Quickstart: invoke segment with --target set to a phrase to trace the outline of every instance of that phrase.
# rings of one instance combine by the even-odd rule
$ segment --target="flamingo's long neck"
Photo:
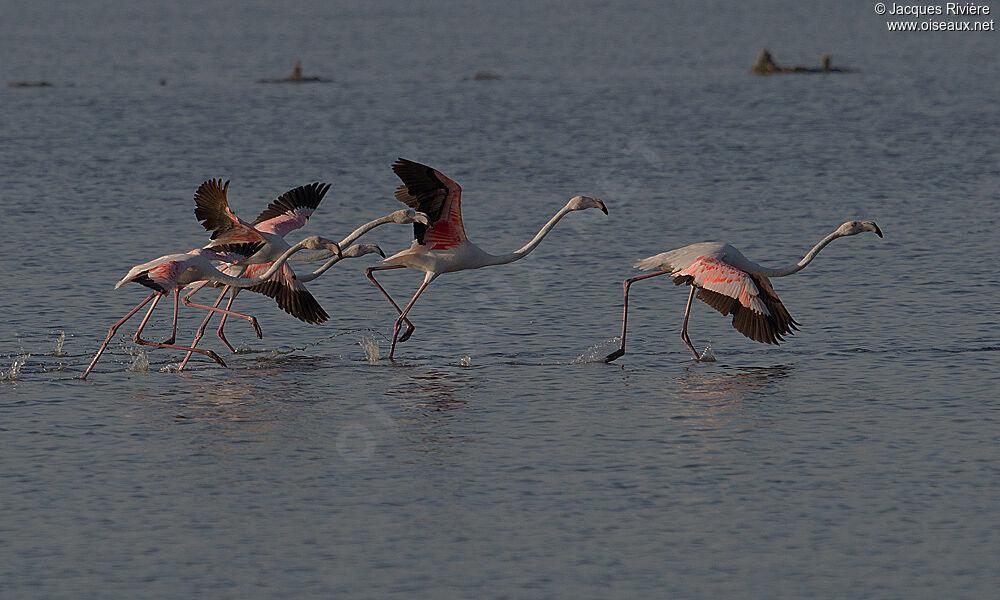
[[[281,269],[285,262],[296,252],[306,247],[308,240],[304,240],[291,247],[273,262],[267,270],[258,277],[251,278],[233,277],[221,271],[212,274],[212,280],[228,285],[234,288],[246,288],[261,284],[268,280],[274,273]]]
[[[510,263],[525,257],[535,249],[543,239],[563,217],[571,211],[568,206],[565,206],[552,217],[528,243],[511,253],[492,257],[491,265]]]
[[[388,215],[369,222],[361,226],[338,243],[343,249],[350,245],[356,240],[372,229],[381,225],[393,222],[392,215]]]
[[[753,269],[752,272],[756,274],[768,277],[781,277],[796,273],[806,267],[815,257],[821,250],[835,239],[844,236],[838,231],[834,231],[825,237],[818,243],[797,263],[783,268],[771,269],[762,267]]]
[[[302,276],[298,276],[299,281],[303,283],[309,282],[315,279],[324,273],[343,258],[335,255],[317,269],[311,273]]]
[[[370,230],[381,225],[393,222],[392,214],[369,222],[361,226],[339,242],[340,248],[345,248]],[[303,276],[298,277],[299,281],[306,283],[315,279],[324,273],[342,259],[338,256],[328,251],[325,254],[333,256],[329,260],[311,273]],[[321,260],[324,256],[324,253],[318,253],[310,257],[306,257],[306,260]]]

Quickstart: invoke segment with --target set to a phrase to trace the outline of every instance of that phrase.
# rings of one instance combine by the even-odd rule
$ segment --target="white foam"
[[[569,363],[572,364],[582,364],[599,362],[603,362],[609,353],[617,349],[620,345],[620,337],[615,337],[595,344],[588,348],[576,358]]]
[[[130,347],[126,349],[133,359],[126,370],[140,372],[148,372],[149,368],[148,353],[141,348],[137,347]]]
[[[59,334],[59,336],[55,343],[53,354],[54,357],[66,357],[66,355],[62,352],[66,337],[65,331],[61,330],[57,330]]]
[[[19,355],[15,357],[10,369],[6,371],[0,371],[0,380],[7,381],[16,381],[29,355],[25,354],[23,355]]]
[[[701,362],[715,362],[716,358],[712,349],[711,342],[709,342],[702,354],[698,360]]]
[[[369,364],[374,364],[378,363],[380,358],[379,353],[380,353],[379,342],[375,337],[370,338],[364,335],[358,343],[364,351],[366,360]]]

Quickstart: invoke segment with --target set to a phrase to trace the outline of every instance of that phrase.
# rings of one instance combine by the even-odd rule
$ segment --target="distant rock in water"
[[[52,87],[52,84],[48,82],[43,80],[37,81],[11,81],[7,83],[7,87],[16,88]]]
[[[262,78],[257,80],[258,83],[298,83],[321,82],[328,82],[329,80],[316,76],[303,76],[300,61],[296,60],[294,63],[292,72],[289,76],[282,78]]]
[[[775,62],[772,55],[767,48],[761,50],[756,61],[750,70],[751,73],[758,74],[799,73],[820,73],[843,72],[850,72],[849,68],[833,67],[830,54],[823,54],[821,58],[822,65],[818,68],[799,65],[787,66],[780,65]]]
[[[466,77],[466,79],[475,81],[482,80],[498,80],[502,78],[498,73],[487,71],[478,71]]]

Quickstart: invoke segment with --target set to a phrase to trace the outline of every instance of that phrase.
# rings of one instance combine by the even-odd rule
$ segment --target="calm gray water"
[[[505,3],[391,2],[78,2],[38,1],[7,6],[0,24],[0,80],[50,80],[50,88],[0,88],[0,166],[4,223],[0,244],[0,596],[7,598],[986,598],[996,593],[1000,550],[998,235],[1000,92],[997,32],[890,34],[870,3],[706,2],[667,7],[655,2]],[[441,277],[410,313],[418,331],[387,361],[393,310],[361,274],[371,257],[341,264],[309,287],[333,317],[322,327],[303,325],[260,297],[242,294],[236,306],[258,316],[266,337],[259,341],[243,321],[229,324],[229,339],[242,348],[226,370],[200,357],[178,375],[174,350],[139,351],[129,340],[138,322],[126,324],[87,383],[78,379],[112,323],[146,296],[143,287],[111,288],[132,264],[199,246],[208,238],[193,217],[192,193],[205,178],[231,178],[230,204],[248,219],[286,189],[318,180],[334,184],[304,234],[340,238],[360,223],[398,209],[390,164],[398,155],[430,164],[462,183],[469,238],[495,253],[519,247],[575,193],[603,197],[611,211],[570,214],[528,259],[511,265]],[[717,363],[694,363],[678,336],[687,291],[660,278],[633,286],[628,355],[612,366],[594,361],[615,347],[621,319],[621,282],[636,259],[696,241],[727,240],[764,265],[787,265],[846,219],[874,219],[886,233],[837,240],[802,273],[773,283],[802,329],[779,348],[749,342],[704,303],[695,304],[690,333],[699,348],[711,343]],[[746,71],[764,45],[783,63],[817,64],[824,51],[855,74],[757,78]],[[295,58],[327,84],[259,85],[254,79],[286,75]],[[401,301],[415,290],[421,275],[397,270],[380,278]],[[387,225],[368,236],[389,251],[408,245],[410,228]],[[188,339],[202,315],[182,310],[179,341]],[[166,338],[170,311],[163,307],[147,332]],[[494,71],[500,80],[469,81],[475,71]],[[384,358],[369,362],[364,345],[376,343]],[[225,350],[211,334],[204,346]]]

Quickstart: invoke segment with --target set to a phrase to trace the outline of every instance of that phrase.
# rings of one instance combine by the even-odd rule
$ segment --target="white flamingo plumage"
[[[304,226],[330,188],[330,184],[314,183],[292,189],[278,197],[251,223],[245,222],[229,209],[227,195],[229,181],[220,180],[205,181],[195,193],[195,214],[205,228],[212,232],[212,241],[205,248],[236,255],[238,259],[226,272],[233,276],[254,277],[265,271],[274,260],[290,247],[283,237],[289,232]],[[266,282],[246,289],[274,298],[280,308],[303,321],[312,324],[322,324],[329,316],[296,276],[292,268],[286,264]],[[218,306],[226,293],[233,290],[226,309],[230,310],[240,289],[225,286],[213,306]],[[219,337],[232,352],[236,351],[223,334],[227,315],[224,313],[217,332]],[[183,297],[184,304],[203,286],[198,286]]]
[[[379,226],[390,223],[404,224],[421,223],[425,225],[429,223],[425,214],[409,209],[402,209],[368,222],[359,227],[338,243],[338,248],[344,248],[342,254],[329,251],[319,253],[306,257],[298,256],[288,259],[292,261],[302,261],[317,262],[321,260],[328,261],[307,275],[298,276],[289,284],[304,289],[302,285],[317,278],[344,258],[356,258],[367,254],[378,253],[384,258],[384,252],[375,244],[349,245],[369,231]],[[232,275],[255,276],[257,270],[266,268],[268,264],[248,265],[234,264],[227,268],[226,272]],[[191,344],[192,349],[197,346],[213,314],[209,312],[199,327]],[[233,350],[224,336],[223,328],[227,314],[223,313],[223,320],[220,324],[217,332],[220,338]],[[217,307],[229,288],[224,288],[213,306]],[[236,294],[239,290],[234,290],[226,309],[231,309]],[[179,370],[185,366],[191,355],[190,351],[182,362]],[[258,291],[255,286],[251,291]],[[271,281],[264,285],[272,285]]]
[[[400,315],[395,320],[389,358],[393,358],[396,344],[409,338],[415,328],[406,316],[417,299],[431,281],[446,273],[509,263],[527,257],[562,217],[572,211],[597,208],[608,214],[605,204],[599,199],[581,196],[574,197],[547,222],[531,241],[512,253],[496,256],[485,252],[467,239],[461,215],[461,186],[435,169],[400,157],[391,167],[403,183],[395,192],[395,197],[405,204],[426,214],[431,225],[414,224],[415,238],[410,247],[385,259],[386,266],[368,267],[365,274],[387,298]],[[405,308],[401,309],[374,277],[372,272],[400,268],[410,268],[425,272],[423,281]],[[405,321],[408,328],[400,337],[399,331]]]
[[[225,362],[212,351],[174,345],[177,325],[178,298],[180,290],[188,285],[204,281],[210,281],[238,288],[259,285],[280,269],[291,255],[300,250],[327,250],[339,252],[339,247],[335,242],[316,236],[312,236],[303,240],[283,253],[260,277],[247,279],[228,276],[215,266],[216,262],[230,260],[229,256],[211,250],[196,249],[184,254],[172,254],[135,266],[115,285],[116,289],[129,282],[135,282],[155,291],[110,328],[108,335],[81,378],[86,379],[119,327],[132,317],[144,306],[153,301],[133,338],[137,344],[171,348],[204,354],[225,367]],[[140,335],[160,299],[171,292],[175,294],[172,333],[167,341],[159,343],[141,339]],[[192,303],[185,303],[194,307],[244,318],[250,322],[260,337],[260,329],[255,318],[226,310]]]
[[[623,320],[620,348],[606,357],[605,361],[610,362],[624,355],[628,309],[628,297],[630,286],[637,281],[666,274],[670,275],[675,284],[689,284],[691,288],[685,310],[681,334],[682,339],[697,361],[699,357],[687,334],[687,326],[693,299],[695,295],[724,315],[732,314],[732,325],[746,337],[759,342],[777,344],[796,329],[797,322],[792,318],[774,291],[769,278],[785,276],[798,272],[810,263],[820,250],[837,238],[854,235],[867,231],[882,237],[882,233],[877,224],[871,221],[848,221],[817,243],[798,263],[784,268],[773,269],[761,266],[747,259],[739,250],[728,244],[720,242],[701,242],[648,257],[635,263],[634,268],[657,272],[623,280],[624,297]]]

